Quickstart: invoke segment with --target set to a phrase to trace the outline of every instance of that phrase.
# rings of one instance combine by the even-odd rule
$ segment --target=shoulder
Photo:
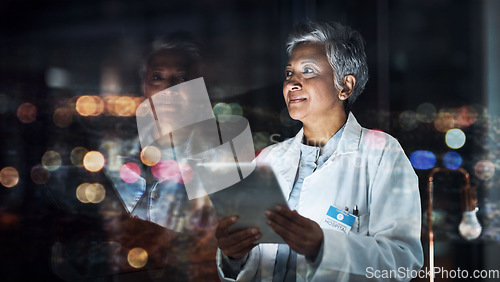
[[[361,137],[361,146],[369,149],[376,150],[385,150],[389,149],[392,150],[402,151],[402,148],[398,140],[391,135],[380,130],[372,129],[362,128]]]

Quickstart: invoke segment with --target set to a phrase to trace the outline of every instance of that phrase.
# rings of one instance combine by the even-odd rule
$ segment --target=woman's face
[[[321,120],[335,114],[334,107],[343,107],[342,101],[339,98],[339,93],[334,84],[334,72],[327,58],[324,45],[313,43],[301,43],[294,48],[291,55],[285,70],[285,80],[283,84],[283,95],[290,115],[293,119],[302,121],[303,123]]]
[[[190,58],[187,53],[181,50],[171,49],[162,50],[153,55],[149,60],[147,65],[146,72],[143,84],[143,89],[144,95],[148,98],[161,91],[178,84],[198,77],[199,75],[197,65],[197,63]]]

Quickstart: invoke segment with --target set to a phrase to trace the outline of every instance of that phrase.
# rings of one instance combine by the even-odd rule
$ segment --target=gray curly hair
[[[295,47],[300,43],[309,42],[314,42],[324,44],[326,53],[328,60],[334,71],[335,77],[334,81],[337,89],[342,89],[343,79],[346,75],[353,75],[356,79],[356,83],[353,92],[345,102],[344,104],[346,111],[350,110],[354,102],[364,89],[368,79],[368,70],[364,48],[364,41],[362,37],[358,32],[347,26],[334,22],[329,23],[323,22],[308,22],[295,25],[287,41],[287,52],[290,56]]]

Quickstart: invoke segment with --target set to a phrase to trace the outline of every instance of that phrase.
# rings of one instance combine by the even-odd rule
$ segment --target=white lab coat
[[[320,263],[316,268],[301,255],[297,256],[297,281],[356,281],[361,280],[380,281],[410,280],[407,274],[414,270],[420,269],[423,263],[423,253],[420,241],[421,209],[417,177],[409,161],[397,140],[389,135],[381,132],[362,128],[351,113],[350,113],[336,152],[318,169],[304,180],[297,209],[300,214],[317,222],[324,232],[323,250]],[[271,166],[277,177],[284,195],[288,196],[293,186],[300,156],[300,145],[303,135],[302,129],[295,137],[267,148],[257,158],[257,163]],[[272,281],[277,244],[260,244],[251,251],[236,280],[241,281]],[[341,208],[348,207],[350,212],[356,204],[359,209],[359,216],[349,234],[334,230],[325,222],[327,211],[331,205]],[[235,281],[224,276],[221,266],[222,253],[218,249],[217,262],[221,279],[225,281]]]

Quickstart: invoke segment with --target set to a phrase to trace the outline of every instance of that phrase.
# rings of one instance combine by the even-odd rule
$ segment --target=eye
[[[163,76],[162,78],[161,74],[155,73],[157,74],[152,74],[151,79],[153,81],[159,81],[163,80]]]
[[[285,78],[287,78],[291,76],[292,74],[292,72],[288,70],[285,70]]]
[[[309,67],[305,67],[303,73],[306,74],[310,74],[315,73],[315,70]]]

